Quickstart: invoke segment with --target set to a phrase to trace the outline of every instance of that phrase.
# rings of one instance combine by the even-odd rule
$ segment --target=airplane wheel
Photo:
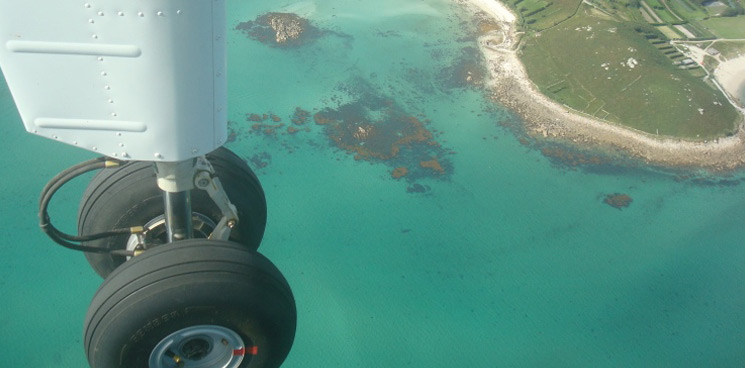
[[[161,246],[135,257],[111,273],[97,291],[89,307],[84,326],[84,341],[87,358],[92,368],[143,367],[157,368],[166,367],[236,367],[268,368],[279,367],[290,351],[294,338],[296,326],[296,307],[289,285],[278,269],[265,256],[233,242],[199,239],[191,239]]]
[[[118,228],[126,228],[134,226],[145,226],[149,232],[148,237],[156,244],[167,243],[164,215],[164,206],[162,194],[157,184],[154,170],[150,162],[133,161],[117,168],[101,170],[91,181],[80,203],[78,222],[78,234],[94,234]],[[259,246],[265,230],[267,211],[264,193],[258,178],[242,159],[226,148],[222,147],[207,155],[231,202],[236,206],[239,218],[239,224],[231,230],[230,240],[244,245],[255,251]],[[205,191],[193,188],[191,195],[195,237],[203,238],[209,235],[223,215]],[[107,253],[86,253],[86,258],[94,270],[104,278],[128,258]],[[86,242],[85,245],[114,250],[133,250],[137,243],[136,236],[123,235]]]

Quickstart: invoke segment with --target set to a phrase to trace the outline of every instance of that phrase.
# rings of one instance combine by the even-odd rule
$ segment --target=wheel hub
[[[161,215],[145,223],[144,230],[145,245],[143,245],[137,235],[131,235],[127,242],[126,249],[130,251],[139,250],[145,250],[168,242],[165,215]],[[193,211],[192,216],[194,238],[207,238],[212,232],[216,225],[208,216]]]
[[[149,360],[149,368],[236,368],[243,362],[245,351],[245,346],[241,337],[232,330],[221,326],[211,325],[202,325],[184,328],[169,335],[158,343],[152,351]]]
[[[187,359],[197,361],[208,355],[212,347],[210,343],[205,337],[198,337],[187,341],[180,348],[181,355]]]

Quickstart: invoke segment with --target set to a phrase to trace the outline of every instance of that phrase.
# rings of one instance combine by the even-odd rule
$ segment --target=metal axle
[[[193,227],[190,190],[176,192],[163,192],[165,208],[165,218],[168,240],[168,242],[171,242],[193,238]]]
[[[158,185],[163,192],[166,225],[168,242],[171,242],[188,239],[193,237],[193,230],[191,200],[190,192],[194,187],[194,178],[196,174],[196,159],[191,159],[178,162],[157,162],[155,165]]]

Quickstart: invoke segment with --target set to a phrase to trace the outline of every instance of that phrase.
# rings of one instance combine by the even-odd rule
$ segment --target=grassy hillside
[[[531,78],[547,96],[571,108],[591,116],[654,134],[697,139],[707,139],[734,133],[740,115],[721,92],[705,81],[708,72],[684,54],[671,40],[698,40],[701,45],[716,39],[719,35],[738,36],[745,31],[745,20],[742,16],[725,18],[711,16],[722,11],[705,7],[697,0],[551,0],[507,0],[506,4],[518,12],[522,28],[527,31],[521,43],[520,55]]]
[[[558,26],[526,38],[521,55],[531,78],[547,96],[574,109],[589,115],[655,134],[705,139],[734,132],[737,112],[720,93],[689,72],[674,66],[666,52],[677,53],[673,47],[654,45],[650,33],[640,32],[630,23],[595,17],[582,8],[578,14]]]

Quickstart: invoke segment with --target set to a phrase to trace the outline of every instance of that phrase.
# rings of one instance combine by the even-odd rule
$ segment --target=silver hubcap
[[[147,245],[155,245],[167,243],[165,220],[165,215],[161,215],[147,222],[144,226],[148,241]],[[195,238],[207,238],[215,228],[216,224],[208,217],[202,214],[193,211],[192,215],[193,229]],[[126,246],[126,250],[134,251],[140,243],[136,235],[131,235],[128,240]]]
[[[246,349],[243,340],[232,330],[217,325],[201,325],[184,328],[171,334],[159,342],[150,354],[149,363],[149,368],[173,368],[177,367],[190,368],[237,368],[241,363],[246,353]]]

